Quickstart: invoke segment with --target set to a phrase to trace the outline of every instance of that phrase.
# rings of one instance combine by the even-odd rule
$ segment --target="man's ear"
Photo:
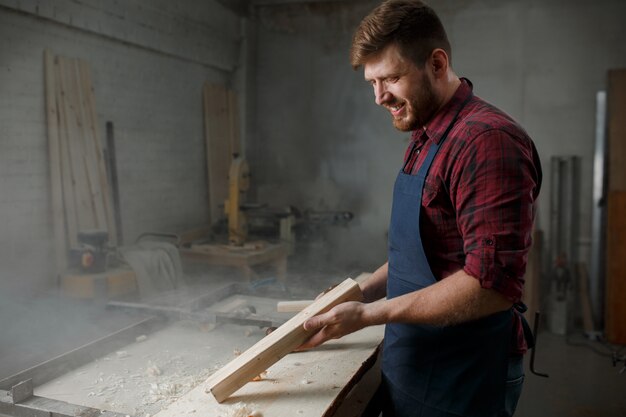
[[[435,78],[438,79],[447,76],[447,72],[449,67],[449,58],[447,54],[444,50],[440,48],[435,48],[432,52],[427,62],[427,65]]]

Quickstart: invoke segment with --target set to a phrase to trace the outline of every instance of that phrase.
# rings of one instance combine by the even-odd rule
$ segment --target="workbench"
[[[287,245],[282,243],[270,243],[264,242],[257,244],[252,242],[240,247],[223,244],[193,244],[189,247],[180,247],[180,253],[182,258],[190,260],[199,261],[205,264],[213,266],[229,266],[239,268],[243,273],[248,283],[257,277],[252,267],[263,265],[270,265],[274,267],[278,280],[284,283],[285,281],[287,266],[287,258],[289,249]]]
[[[26,378],[33,378],[34,396],[27,394],[13,406],[0,400],[0,413],[22,415],[36,409],[62,416],[74,416],[78,409],[86,415],[102,411],[102,416],[119,417],[129,416],[178,417],[190,416],[239,417],[243,411],[259,411],[263,417],[328,417],[332,416],[355,417],[360,415],[379,384],[378,356],[383,334],[383,327],[372,327],[306,352],[291,353],[270,367],[258,382],[249,382],[220,405],[205,390],[212,374],[245,350],[265,337],[265,330],[256,326],[204,323],[191,320],[178,320],[158,326],[151,332],[142,323],[153,325],[154,318],[141,321],[142,326],[123,329],[125,344],[117,343],[103,355],[104,344],[113,344],[113,337],[104,339],[24,373],[3,383],[0,390],[6,390]],[[259,314],[266,315],[272,312],[276,320],[288,319],[292,313],[276,313],[276,299],[248,295],[234,294],[222,299],[232,290],[216,289],[209,296],[196,296],[193,305],[210,305],[205,310],[192,310],[205,313],[235,311],[246,305],[254,305]],[[82,366],[72,369],[65,366],[77,362],[76,352],[80,354]],[[56,377],[42,377],[38,369]],[[212,302],[216,296],[223,301]]]
[[[221,416],[225,417],[254,415],[255,411],[264,417],[301,417],[360,416],[380,383],[379,358],[379,349],[383,335],[383,326],[367,328],[338,340],[331,341],[311,351],[292,353],[269,368],[266,375],[258,382],[250,382],[220,405],[207,391],[208,386],[207,380],[153,417],[172,417]]]
[[[132,269],[125,267],[107,269],[105,272],[92,273],[79,271],[67,271],[60,274],[59,279],[60,289],[62,294],[69,297],[83,299],[95,299],[93,298],[108,299],[126,297],[137,294],[137,285],[136,276]]]

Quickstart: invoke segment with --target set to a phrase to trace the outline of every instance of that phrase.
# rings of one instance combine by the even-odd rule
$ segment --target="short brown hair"
[[[451,61],[451,47],[444,28],[439,18],[433,9],[420,0],[386,0],[361,21],[354,35],[351,50],[351,63],[354,69],[360,68],[370,56],[381,51],[387,46],[393,43],[398,45],[403,56],[410,59],[420,68],[425,64],[432,51],[437,48],[444,49]]]

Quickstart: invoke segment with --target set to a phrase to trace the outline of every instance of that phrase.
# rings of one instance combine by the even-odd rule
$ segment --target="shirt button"
[[[492,246],[494,245],[494,241],[491,239],[487,239],[486,238],[485,243],[488,246]]]

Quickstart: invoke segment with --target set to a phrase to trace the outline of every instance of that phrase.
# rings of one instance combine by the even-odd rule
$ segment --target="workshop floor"
[[[609,347],[596,342],[590,342],[581,334],[575,334],[564,337],[545,332],[539,335],[539,344],[535,361],[536,371],[549,374],[549,378],[543,378],[531,374],[528,369],[529,357],[525,358],[526,366],[526,378],[516,417],[626,417],[626,372],[620,374],[620,370],[624,367],[624,362],[613,368]]]

